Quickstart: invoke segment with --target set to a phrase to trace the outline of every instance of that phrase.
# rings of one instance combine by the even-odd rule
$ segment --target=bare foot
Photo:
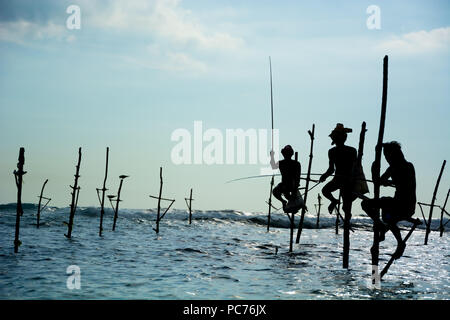
[[[330,214],[333,214],[333,211],[339,203],[339,202],[335,200],[333,201],[332,201],[328,207],[328,210]]]

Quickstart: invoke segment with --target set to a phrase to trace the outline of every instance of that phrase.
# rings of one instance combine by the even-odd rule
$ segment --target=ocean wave
[[[192,215],[193,221],[197,221],[232,222],[255,224],[263,226],[267,225],[268,218],[267,213],[257,212],[246,212],[238,210],[227,209],[225,210],[193,210]],[[336,215],[324,214],[320,216],[319,225],[317,225],[317,216],[306,212],[304,217],[303,228],[307,229],[326,228],[335,228],[336,222]],[[156,221],[157,212],[157,208],[152,209],[119,209],[119,218]],[[271,214],[270,225],[274,228],[290,228],[290,220],[286,214],[276,212]],[[68,218],[70,208],[47,207],[42,213],[41,217],[45,220],[47,214],[50,217],[55,217]],[[354,216],[351,221],[353,229],[358,229],[371,230],[372,226],[372,220],[364,216]],[[78,207],[75,216],[91,218],[100,216],[100,207]],[[171,220],[188,220],[189,216],[188,211],[181,209],[171,209],[164,217],[164,219]],[[24,215],[30,214],[36,216],[37,204],[23,203]],[[16,203],[0,204],[0,212],[10,213],[13,214],[16,209]],[[441,221],[436,218],[432,220],[431,230],[438,230]],[[105,217],[113,217],[114,211],[110,208],[104,208]],[[297,228],[301,217],[300,213],[295,215],[294,222]],[[404,222],[399,222],[400,227],[409,228],[412,223]],[[425,223],[417,227],[420,229],[425,229]],[[342,226],[342,219],[338,223],[340,229]],[[167,209],[161,208],[161,214]]]

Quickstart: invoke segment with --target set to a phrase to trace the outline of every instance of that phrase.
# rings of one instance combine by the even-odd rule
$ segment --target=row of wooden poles
[[[108,175],[109,147],[106,148],[106,161],[105,174],[102,188],[96,188],[98,198],[100,205],[100,215],[99,236],[102,236],[103,228],[103,219],[105,211],[105,197],[108,198],[114,213],[112,232],[115,231],[118,216],[119,204],[122,201],[120,197],[124,179],[130,176],[125,175],[119,175],[120,182],[117,195],[106,195],[106,184]],[[22,201],[22,195],[23,175],[27,174],[24,170],[25,158],[25,149],[20,147],[17,169],[14,173],[17,189],[17,206],[15,230],[14,251],[16,254],[21,243],[19,239],[20,227],[20,219],[23,214]],[[69,221],[67,224],[68,228],[67,234],[64,235],[68,238],[72,238],[72,233],[75,213],[77,208],[80,190],[79,182],[82,153],[81,146],[78,150],[78,159],[74,179],[74,184],[70,186],[71,190],[71,199]],[[150,195],[150,197],[158,200],[156,224],[155,232],[159,234],[159,224],[176,199],[167,199],[162,197],[163,182],[162,167],[160,167],[160,187],[158,196],[154,196]],[[44,189],[49,179],[46,179],[41,189],[37,212],[37,229],[40,225],[40,219],[41,213],[52,199],[43,196]],[[184,198],[189,211],[189,224],[192,224],[192,196],[193,190],[191,187],[189,198]],[[162,212],[161,201],[169,201],[170,205]],[[47,202],[42,204],[43,199]]]
[[[383,58],[383,83],[382,102],[380,124],[377,144],[375,150],[375,159],[372,172],[372,180],[374,184],[374,198],[379,200],[380,194],[380,187],[379,183],[380,173],[381,156],[384,133],[387,101],[388,67],[388,55]],[[431,202],[430,204],[418,202],[420,207],[426,228],[424,245],[426,245],[431,231],[431,225],[434,206],[441,208],[440,227],[439,227],[441,238],[445,227],[449,220],[443,224],[444,213],[450,215],[445,209],[450,192],[449,188],[443,207],[435,205],[436,196],[442,175],[445,167],[446,161],[444,160],[435,186]],[[309,191],[320,183],[319,182],[311,188],[309,188],[309,182],[314,181],[311,177],[311,170],[313,155],[315,124],[312,124],[312,130],[308,130],[308,134],[310,139],[310,149],[308,166],[304,196],[303,196],[305,205],[302,209],[297,230],[296,243],[299,243],[302,232],[307,200]],[[338,205],[335,209],[336,213],[335,233],[338,234],[339,224],[340,219],[344,221],[343,246],[343,268],[348,268],[349,264],[349,257],[350,241],[349,232],[353,231],[350,221],[351,215],[346,212],[344,218],[340,213],[340,200]],[[373,228],[374,234],[373,245],[371,249],[372,261],[372,266],[378,266],[379,258],[379,231],[375,223]],[[366,129],[366,124],[364,121],[361,126],[357,156],[357,166],[362,166],[362,161]],[[274,175],[270,182],[270,194],[267,202],[268,206],[268,215],[267,230],[269,232],[272,209],[279,210],[272,205],[272,193],[274,182]],[[290,239],[289,252],[293,251],[294,214],[287,213],[290,221]],[[404,239],[405,244],[421,220],[417,219],[406,220],[414,224]],[[319,221],[321,202],[321,197],[319,193],[318,198],[316,227],[319,228]],[[395,258],[391,258],[380,274],[381,278],[386,273],[389,267],[393,262]],[[421,206],[429,206],[429,212],[428,219],[426,219]],[[298,161],[298,154],[295,152],[295,160]],[[338,198],[341,199],[341,194]]]

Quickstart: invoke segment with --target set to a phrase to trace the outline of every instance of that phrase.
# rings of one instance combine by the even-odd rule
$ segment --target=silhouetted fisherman
[[[391,230],[397,241],[398,245],[393,257],[397,259],[401,257],[407,244],[402,240],[400,231],[396,224],[400,221],[410,218],[415,213],[416,199],[416,185],[415,170],[413,164],[406,160],[401,150],[401,146],[397,141],[387,143],[383,143],[383,149],[384,155],[389,166],[385,173],[380,178],[379,184],[383,186],[394,186],[396,189],[394,197],[382,197],[378,200],[374,199],[363,200],[361,204],[364,211],[378,224],[380,232],[380,241],[384,240],[386,231]],[[380,219],[377,209],[381,209],[383,223]]]
[[[297,196],[300,179],[301,167],[299,162],[295,160],[291,159],[294,153],[293,149],[290,145],[286,145],[281,151],[282,156],[283,155],[284,159],[279,161],[275,163],[273,150],[270,152],[272,169],[279,169],[282,177],[282,181],[273,189],[273,193],[274,197],[278,199],[283,205],[283,210],[286,211],[286,205],[290,199],[291,201]],[[284,196],[286,200],[281,197]]]
[[[333,196],[332,192],[340,189],[343,202],[343,209],[347,216],[351,218],[351,203],[356,197],[352,195],[353,183],[354,185],[353,176],[357,160],[357,152],[355,148],[344,145],[347,138],[347,133],[352,132],[351,128],[346,128],[339,122],[329,136],[335,146],[328,151],[329,167],[327,171],[321,176],[319,181],[323,182],[331,175],[335,172],[333,179],[324,186],[321,193],[332,202],[329,204],[328,209],[329,213],[332,214],[333,210],[340,201]]]

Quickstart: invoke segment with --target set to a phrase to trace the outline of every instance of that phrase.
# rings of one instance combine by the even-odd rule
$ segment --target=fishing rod
[[[235,179],[224,182],[227,184],[232,182],[250,179],[260,178],[276,176],[281,176],[281,174],[272,174],[268,175],[260,175],[245,177]],[[368,182],[373,183],[374,183],[374,181],[369,179],[357,179],[360,180]],[[317,173],[311,173],[310,176],[320,176],[323,174]],[[309,179],[309,181],[316,182],[319,180]],[[307,178],[299,178],[302,180],[307,180]],[[331,174],[333,175],[329,175],[333,177],[336,176],[340,176]],[[307,173],[303,173],[300,175],[307,175]]]
[[[270,84],[271,102],[271,139],[272,145],[271,143],[272,149],[273,152],[273,146],[274,138],[273,134],[274,130],[274,126],[273,107],[273,95],[272,76],[272,69],[271,62],[271,58],[269,55],[270,78]]]

